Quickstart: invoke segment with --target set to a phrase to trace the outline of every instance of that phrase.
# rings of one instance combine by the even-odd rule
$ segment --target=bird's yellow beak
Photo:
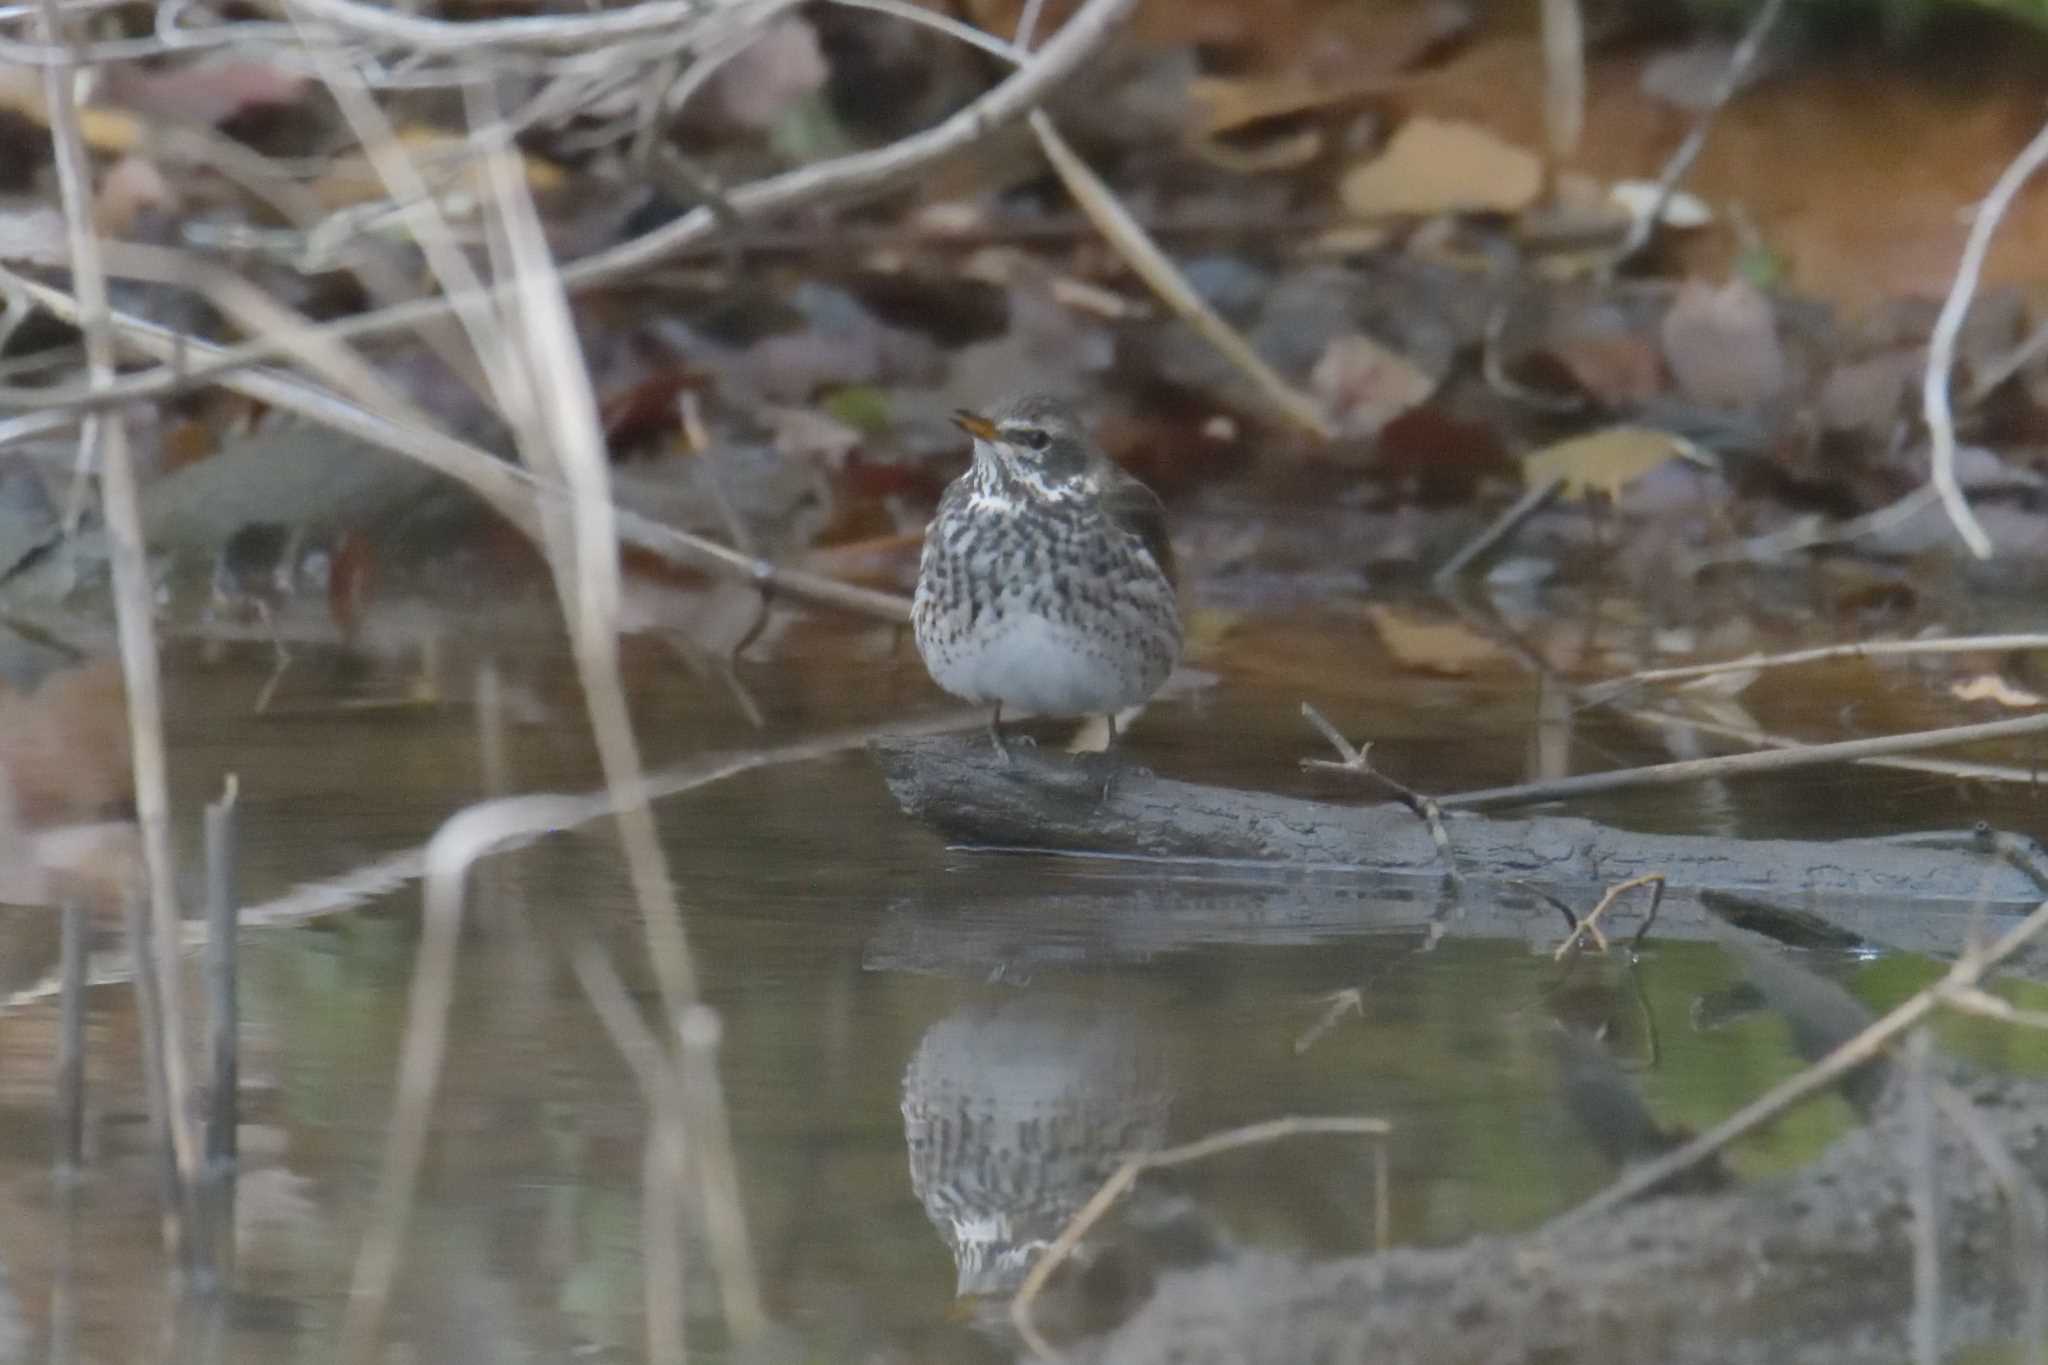
[[[997,427],[986,418],[966,410],[958,410],[951,416],[955,424],[970,435],[978,439],[992,442],[998,439]]]

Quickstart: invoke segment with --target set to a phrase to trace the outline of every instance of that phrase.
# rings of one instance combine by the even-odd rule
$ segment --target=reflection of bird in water
[[[1035,1258],[1126,1155],[1162,1144],[1171,1100],[1165,1063],[1134,1013],[1070,999],[1021,995],[993,1004],[966,1006],[933,1025],[923,1037],[904,1075],[902,1106],[913,1190],[956,1261],[959,1296],[1002,1294],[1015,1290]]]

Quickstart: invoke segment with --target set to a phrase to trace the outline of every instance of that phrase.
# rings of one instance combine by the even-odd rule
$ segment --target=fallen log
[[[1303,890],[1274,874],[1309,874],[1324,885],[1308,899],[1327,910],[1332,878],[1345,882],[1356,933],[1432,922],[1450,934],[1519,938],[1558,930],[1557,911],[1533,902],[1527,889],[1541,890],[1585,911],[1605,886],[1649,873],[1662,873],[1670,890],[1655,923],[1658,936],[1687,939],[1706,937],[1711,914],[1787,943],[1867,945],[1946,955],[1958,952],[1976,914],[1987,913],[1996,931],[2043,900],[2042,886],[1968,830],[1944,843],[1885,838],[1824,841],[1637,833],[1562,814],[1500,819],[1447,811],[1444,822],[1456,864],[1456,884],[1433,899],[1416,896],[1450,872],[1422,821],[1400,804],[1341,805],[1165,779],[1132,764],[1019,750],[1003,765],[981,740],[940,737],[882,740],[870,745],[892,794],[906,812],[966,846],[1186,862],[1263,904],[1303,899]],[[1605,922],[1609,936],[1634,932],[1642,914],[1632,905]],[[2021,954],[2010,965],[2028,974],[2048,974],[2048,954]],[[1321,912],[1315,927],[1323,935],[1338,928]],[[1268,928],[1285,930],[1285,912],[1267,916]]]

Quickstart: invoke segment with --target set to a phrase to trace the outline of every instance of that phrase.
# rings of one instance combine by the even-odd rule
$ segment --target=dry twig
[[[1598,920],[1628,891],[1645,886],[1654,887],[1651,903],[1644,922],[1634,938],[1638,944],[1654,922],[1665,890],[1666,878],[1664,873],[1656,872],[1637,876],[1610,886],[1590,913],[1577,920],[1553,954],[1553,961],[1560,961],[1576,946],[1580,938],[1588,934],[1599,936]],[[1598,938],[1601,951],[1606,952],[1605,938]]]
[[[1949,388],[1956,344],[1976,288],[1993,234],[2022,185],[2048,158],[2048,123],[2042,128],[2002,173],[1976,211],[1954,281],[1930,338],[1922,387],[1923,413],[1931,444],[1931,480],[1954,527],[1975,556],[1983,560],[1993,556],[1993,544],[1969,506],[1955,472],[1956,443]]]
[[[1236,367],[1289,421],[1322,439],[1331,439],[1336,432],[1320,404],[1288,382],[1253,350],[1250,344],[1202,298],[1081,157],[1074,153],[1042,110],[1034,110],[1028,119],[1039,144],[1071,196],[1123,258],[1163,301]]]
[[[1759,55],[1766,38],[1775,27],[1785,7],[1785,0],[1765,0],[1731,53],[1728,64],[1713,89],[1709,103],[1665,165],[1657,181],[1656,192],[1646,210],[1632,222],[1628,234],[1615,253],[1614,265],[1627,263],[1649,243],[1691,165],[1703,149],[1715,119],[1731,99]]]
[[[1300,764],[1307,769],[1345,772],[1368,778],[1382,785],[1424,823],[1446,865],[1448,875],[1454,882],[1458,876],[1456,861],[1437,800],[1422,795],[1373,768],[1369,761],[1370,743],[1356,748],[1310,703],[1302,702],[1302,713],[1332,745],[1340,755],[1341,761],[1303,759]]]
[[[1646,685],[1684,681],[1739,672],[1797,666],[1846,659],[1962,653],[2001,653],[2023,650],[2048,650],[2048,633],[2013,633],[1994,635],[1870,641],[1810,648],[1772,655],[1756,654],[1736,659],[1639,671],[1616,679],[1589,685],[1582,690],[1582,698],[1589,703],[1603,703],[1626,691]]]
[[[2048,733],[2048,713],[2012,719],[1905,733],[1897,735],[1679,761],[1448,795],[1436,799],[1442,809],[1466,809],[1528,804],[1636,788],[1682,785],[1706,779],[1792,770],[1797,768],[1919,751],[1924,749],[2015,738]]]
[[[1058,1354],[1036,1328],[1031,1307],[1058,1266],[1070,1256],[1089,1231],[1144,1172],[1199,1161],[1222,1152],[1298,1136],[1338,1134],[1368,1135],[1382,1140],[1376,1145],[1376,1159],[1385,1166],[1385,1140],[1393,1130],[1386,1120],[1366,1117],[1312,1117],[1290,1116],[1216,1133],[1183,1145],[1129,1156],[1072,1218],[1032,1268],[1012,1300],[1009,1318],[1029,1348],[1041,1358],[1055,1358]],[[1375,1174],[1376,1201],[1385,1201],[1386,1180],[1383,1168]],[[1382,1230],[1383,1238],[1385,1209],[1379,1208]]]

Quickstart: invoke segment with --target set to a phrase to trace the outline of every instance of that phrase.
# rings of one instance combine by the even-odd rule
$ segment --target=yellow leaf
[[[1523,465],[1526,483],[1535,488],[1563,478],[1565,497],[1583,498],[1595,490],[1617,497],[1625,486],[1674,458],[1685,458],[1705,465],[1712,462],[1689,441],[1671,433],[1652,428],[1619,426],[1564,440],[1524,458]]]
[[[1504,141],[1476,125],[1419,116],[1407,120],[1378,157],[1348,171],[1340,184],[1340,196],[1347,209],[1356,216],[1429,215],[1451,212],[1519,212],[1534,203],[1542,188],[1542,165],[1536,154]]]
[[[1504,658],[1501,648],[1466,625],[1455,621],[1428,622],[1380,604],[1369,605],[1365,610],[1383,644],[1398,665],[1408,669],[1450,675],[1465,675]]]
[[[431,187],[449,187],[451,179],[472,194],[480,195],[486,191],[474,146],[458,134],[415,126],[400,130],[396,139],[415,160]],[[383,198],[388,192],[366,153],[356,151],[337,157],[311,187],[316,195],[329,208],[338,209]],[[522,153],[521,161],[528,187],[536,194],[545,194],[560,188],[567,178],[563,170],[553,163]],[[451,168],[459,174],[451,178]]]
[[[1994,701],[2000,705],[2015,709],[2037,707],[2044,704],[2041,696],[2013,684],[1997,674],[1985,674],[1975,678],[1953,684],[1950,689],[1952,696],[1963,701]]]

